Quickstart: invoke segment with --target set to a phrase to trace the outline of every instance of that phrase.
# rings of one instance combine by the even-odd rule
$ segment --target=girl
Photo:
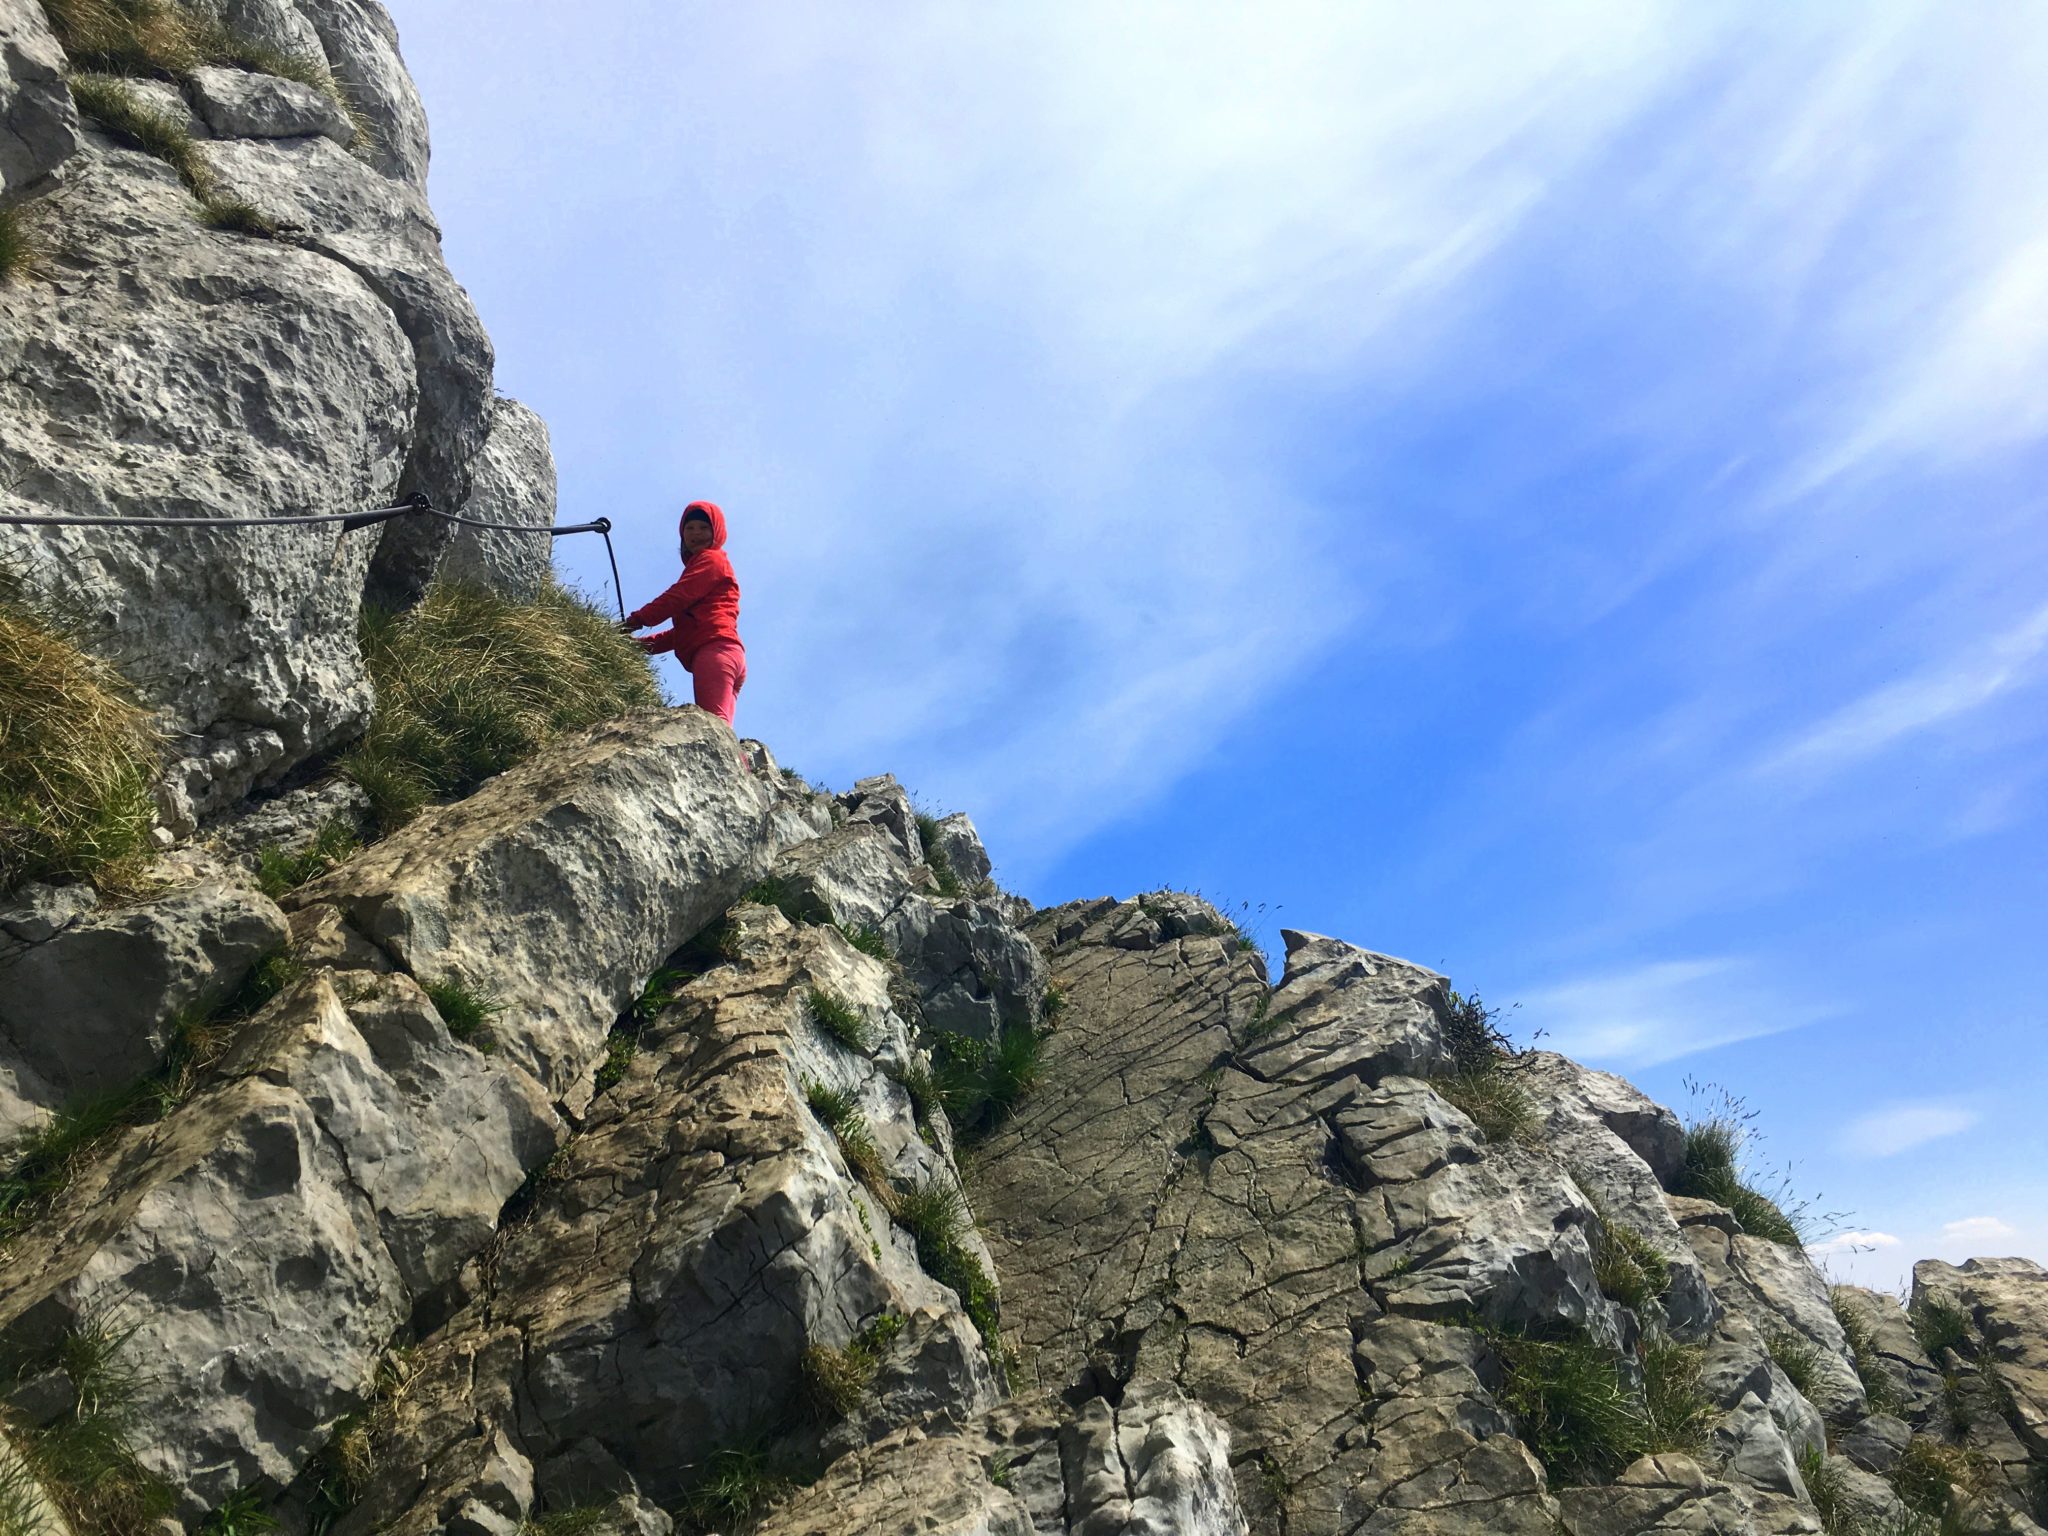
[[[736,696],[746,681],[745,652],[737,631],[739,591],[729,558],[723,551],[726,535],[725,517],[717,504],[695,500],[686,507],[679,524],[683,571],[677,582],[658,597],[629,615],[621,627],[629,633],[666,621],[673,627],[637,641],[650,654],[672,650],[693,679],[694,704],[733,724]]]

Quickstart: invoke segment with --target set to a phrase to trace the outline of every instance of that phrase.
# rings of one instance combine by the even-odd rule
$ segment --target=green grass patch
[[[872,1129],[856,1094],[809,1080],[804,1084],[808,1107],[833,1134],[851,1171],[874,1193],[886,1210],[894,1211],[897,1201],[886,1163],[873,1136]]]
[[[1048,1029],[1056,1029],[1068,1006],[1068,997],[1064,988],[1056,983],[1049,983],[1041,997],[1039,1013],[1041,1024]]]
[[[1281,1019],[1271,1011],[1271,992],[1261,992],[1242,1031],[1242,1042],[1247,1047],[1255,1045],[1277,1032]]]
[[[681,990],[693,977],[692,971],[684,967],[664,967],[657,970],[650,976],[631,1006],[630,1012],[634,1020],[640,1023],[650,1022],[675,1002]]]
[[[346,816],[336,816],[323,823],[311,841],[295,853],[286,853],[274,844],[264,844],[258,851],[257,881],[264,894],[276,900],[352,858],[362,848],[354,827]]]
[[[1709,1200],[1730,1210],[1742,1232],[1793,1247],[1804,1247],[1799,1220],[1809,1210],[1808,1202],[1788,1200],[1782,1184],[1775,1199],[1758,1189],[1747,1171],[1753,1117],[1740,1100],[1722,1090],[1709,1112],[1692,1117],[1686,1127],[1684,1162],[1673,1184],[1674,1194]],[[1696,1101],[1705,1088],[1693,1083]]]
[[[75,73],[69,77],[70,91],[79,110],[96,120],[116,138],[170,165],[200,206],[202,221],[215,229],[268,237],[278,233],[277,225],[250,204],[221,195],[213,169],[182,118],[154,107],[135,94],[126,81],[115,74]]]
[[[939,818],[921,810],[914,813],[925,865],[932,875],[939,895],[948,898],[956,898],[966,894],[964,882],[936,841],[939,835]]]
[[[452,1037],[488,1055],[495,1051],[495,1041],[490,1032],[491,1021],[504,1012],[504,1004],[496,995],[475,987],[458,973],[451,973],[423,986],[423,990],[438,1012]]]
[[[1831,1288],[1830,1298],[1832,1309],[1842,1329],[1851,1354],[1853,1368],[1863,1386],[1870,1412],[1901,1416],[1907,1404],[1899,1382],[1878,1351],[1871,1326],[1855,1300],[1841,1286]]]
[[[175,1502],[169,1487],[139,1464],[129,1445],[136,1428],[136,1402],[143,1379],[133,1357],[134,1327],[113,1312],[101,1310],[83,1316],[46,1349],[8,1361],[8,1375],[18,1382],[57,1369],[70,1381],[70,1406],[40,1426],[10,1421],[7,1432],[28,1474],[75,1531],[140,1532],[171,1511]],[[18,1477],[11,1492],[0,1501],[20,1506],[27,1491]],[[38,1519],[24,1530],[41,1531],[45,1523]]]
[[[1595,1204],[1597,1222],[1591,1237],[1596,1282],[1605,1296],[1641,1316],[1667,1293],[1672,1282],[1668,1261],[1646,1238]]]
[[[518,1536],[588,1536],[611,1525],[610,1504],[594,1504],[577,1506],[530,1517],[520,1525]]]
[[[1533,1103],[1512,1077],[1515,1049],[1497,1025],[1498,1011],[1489,1009],[1476,994],[1468,996],[1453,990],[1447,993],[1447,1007],[1440,1021],[1447,1064],[1430,1078],[1431,1087],[1475,1122],[1485,1140],[1497,1143],[1528,1138],[1537,1125]]]
[[[747,1529],[776,1502],[799,1486],[799,1477],[763,1444],[749,1444],[717,1450],[703,1462],[699,1477],[684,1498],[679,1513],[698,1531]]]
[[[638,1053],[639,1039],[637,1030],[629,1028],[621,1029],[615,1028],[607,1037],[605,1057],[595,1076],[594,1085],[597,1092],[601,1093],[609,1090],[623,1080]]]
[[[1908,1309],[1909,1321],[1916,1338],[1931,1360],[1939,1364],[1942,1353],[1949,1350],[1962,1351],[1971,1338],[1970,1318],[1960,1307],[1941,1297],[1930,1294],[1917,1299]]]
[[[806,1006],[809,1017],[823,1033],[848,1050],[858,1053],[870,1052],[880,1040],[876,1027],[859,1009],[824,989],[813,987],[807,995]]]
[[[1619,1357],[1575,1329],[1560,1326],[1537,1334],[1481,1328],[1502,1369],[1502,1384],[1495,1397],[1520,1425],[1522,1438],[1558,1484],[1605,1483],[1641,1456],[1664,1451],[1693,1450],[1702,1444],[1714,1411],[1699,1389],[1700,1352],[1660,1337],[1647,1339],[1638,1353],[1642,1387],[1634,1389]]]
[[[1028,1024],[1006,1025],[994,1044],[952,1032],[940,1034],[933,1043],[934,1079],[940,1101],[961,1138],[971,1141],[980,1138],[1004,1122],[1036,1086],[1042,1073],[1046,1033]]]
[[[79,644],[73,624],[28,601],[15,582],[0,573],[0,892],[31,880],[89,877],[119,890],[154,854],[149,838],[155,815],[149,791],[159,764],[159,739],[129,686],[112,667],[92,656]]]
[[[833,924],[852,948],[858,952],[886,963],[892,958],[883,935],[874,925],[862,925],[851,928],[843,924]]]
[[[1916,1434],[1910,1439],[1887,1478],[1903,1502],[1915,1513],[1938,1520],[1951,1514],[1957,1506],[1959,1493],[1967,1496],[1975,1491],[1982,1478],[1981,1458],[1961,1446],[1947,1444],[1931,1436]]]
[[[256,1489],[243,1488],[233,1493],[211,1513],[201,1528],[202,1536],[254,1536],[278,1529],[279,1521],[269,1513],[268,1503]]]
[[[1802,1334],[1789,1330],[1775,1330],[1766,1338],[1766,1347],[1772,1361],[1800,1395],[1811,1398],[1818,1383],[1818,1368],[1821,1356],[1820,1347]]]
[[[903,1320],[889,1313],[865,1328],[844,1349],[826,1345],[809,1345],[802,1358],[800,1369],[804,1407],[809,1416],[818,1422],[833,1422],[853,1414],[874,1378],[887,1347],[902,1330]]]
[[[376,688],[377,708],[361,743],[340,761],[339,769],[368,793],[377,825],[385,832],[403,824],[430,802],[464,797],[486,779],[515,766],[563,734],[661,701],[647,657],[589,603],[554,586],[531,602],[520,603],[477,587],[439,582],[404,616],[366,607],[359,631],[364,656]]]
[[[783,876],[771,875],[750,888],[742,898],[743,902],[775,907],[793,924],[831,925],[834,921],[832,911],[822,900]]]
[[[979,1259],[965,1243],[973,1223],[962,1194],[953,1184],[931,1178],[899,1195],[895,1217],[916,1242],[920,1263],[930,1277],[953,1289],[994,1357],[1000,1358],[999,1311],[994,1285]]]

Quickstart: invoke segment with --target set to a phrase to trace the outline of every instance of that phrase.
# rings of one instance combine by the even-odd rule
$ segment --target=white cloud
[[[1834,1010],[1777,994],[1754,978],[1752,964],[1738,958],[1663,961],[1575,978],[1523,994],[1521,1023],[1544,1032],[1544,1044],[1565,1054],[1633,1068],[1646,1067],[1725,1044],[1801,1027],[1829,1016]]]
[[[1850,1155],[1869,1157],[1888,1157],[1970,1129],[1982,1118],[1976,1111],[1950,1103],[1912,1102],[1889,1105],[1862,1115],[1845,1127],[1838,1139],[1839,1148]]]
[[[1805,1251],[1811,1256],[1818,1258],[1896,1248],[1902,1246],[1902,1239],[1893,1234],[1874,1230],[1852,1230],[1834,1236],[1822,1241],[1805,1245]]]
[[[2042,605],[2017,622],[1955,656],[1931,665],[1909,677],[1877,689],[1839,709],[1771,755],[1760,768],[1765,773],[1799,770],[1818,775],[1867,759],[1912,736],[1971,713],[2040,677],[2048,660],[2048,605]]]
[[[1955,1244],[1979,1243],[2007,1239],[2018,1235],[2018,1228],[1995,1216],[1975,1216],[1945,1223],[1941,1230],[1941,1236],[1946,1243]]]

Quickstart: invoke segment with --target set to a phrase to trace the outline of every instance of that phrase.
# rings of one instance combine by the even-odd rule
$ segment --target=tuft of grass
[[[904,1326],[901,1318],[886,1313],[862,1331],[843,1349],[823,1344],[808,1346],[800,1364],[803,1403],[810,1417],[822,1423],[846,1418],[856,1409],[875,1376],[884,1352]]]
[[[1766,1338],[1766,1347],[1772,1361],[1800,1395],[1811,1398],[1818,1379],[1818,1367],[1821,1356],[1820,1347],[1802,1334],[1789,1330],[1776,1330]]]
[[[359,638],[376,689],[377,709],[359,745],[341,760],[340,770],[369,794],[375,820],[383,832],[401,826],[429,802],[465,796],[488,778],[520,763],[563,734],[661,701],[647,657],[585,600],[554,586],[525,604],[473,586],[439,582],[404,616],[365,608]]]
[[[592,1533],[610,1528],[612,1523],[608,1503],[576,1506],[530,1517],[519,1526],[517,1536],[588,1536]]]
[[[933,1279],[953,1289],[993,1355],[1000,1355],[998,1304],[994,1285],[976,1255],[965,1244],[973,1223],[963,1197],[954,1185],[934,1178],[923,1181],[898,1197],[897,1220],[915,1240],[921,1265]]]
[[[95,119],[114,136],[173,167],[192,194],[203,202],[215,192],[214,174],[184,122],[138,98],[123,79],[104,73],[73,73],[69,78],[70,92],[79,110]]]
[[[1848,1298],[1841,1286],[1831,1289],[1831,1305],[1850,1349],[1853,1367],[1864,1388],[1869,1412],[1902,1415],[1907,1405],[1901,1385],[1878,1351],[1870,1325],[1856,1304]]]
[[[1700,1390],[1701,1352],[1659,1336],[1646,1339],[1638,1353],[1642,1386],[1635,1389],[1619,1357],[1574,1328],[1556,1327],[1541,1333],[1519,1333],[1487,1328],[1481,1330],[1500,1363],[1503,1383],[1495,1396],[1521,1427],[1521,1437],[1559,1484],[1605,1482],[1643,1454],[1695,1449],[1702,1443],[1715,1412]]]
[[[939,818],[922,811],[914,812],[925,864],[933,876],[938,893],[946,898],[956,898],[966,893],[964,883],[944,853],[935,843],[939,830]]]
[[[655,971],[648,979],[630,1009],[632,1017],[640,1023],[650,1022],[674,1003],[681,989],[692,977],[690,970],[680,967],[665,967]]]
[[[1597,1220],[1592,1243],[1596,1282],[1605,1296],[1641,1316],[1667,1293],[1672,1282],[1668,1261],[1645,1237],[1595,1205]]]
[[[810,1018],[823,1033],[850,1051],[863,1054],[872,1050],[879,1040],[878,1030],[857,1008],[823,989],[814,987],[808,993],[806,1004]]]
[[[784,876],[771,875],[750,888],[742,898],[743,902],[775,907],[793,924],[831,925],[835,922],[829,907],[814,894],[802,890]]]
[[[245,37],[216,16],[166,0],[43,0],[43,9],[73,66],[79,69],[134,76],[174,76],[204,64],[227,65],[286,78],[316,89],[338,107],[352,126],[355,148],[368,143],[367,122],[322,59],[286,52]]]
[[[607,1037],[606,1055],[595,1076],[594,1084],[597,1092],[607,1091],[622,1081],[639,1049],[638,1031],[631,1029],[614,1029]]]
[[[17,1380],[54,1368],[63,1372],[72,1386],[70,1407],[43,1425],[8,1424],[9,1434],[28,1477],[13,1479],[17,1497],[31,1479],[74,1531],[137,1532],[170,1511],[175,1501],[168,1487],[139,1463],[130,1448],[142,1375],[131,1359],[134,1328],[110,1311],[86,1314],[38,1356],[10,1362]],[[36,1521],[23,1530],[38,1531],[47,1528],[38,1506]]]
[[[451,973],[423,986],[423,990],[438,1012],[452,1037],[488,1055],[495,1050],[495,1042],[490,1033],[490,1022],[504,1011],[504,1004],[496,995],[476,988],[458,973]]]
[[[66,1105],[12,1146],[0,1171],[0,1242],[47,1212],[91,1152],[116,1131],[161,1120],[189,1097],[233,1041],[236,1025],[250,1017],[300,975],[304,967],[285,949],[259,960],[232,996],[208,1014],[174,1020],[170,1045],[157,1069],[128,1085]]]
[[[791,1472],[758,1443],[729,1447],[712,1453],[703,1464],[701,1475],[685,1497],[680,1511],[703,1531],[744,1529],[798,1485]]]
[[[834,1135],[850,1169],[880,1200],[885,1210],[894,1210],[897,1200],[886,1165],[856,1093],[835,1089],[814,1081],[806,1081],[805,1090],[808,1107]]]
[[[1802,1483],[1827,1536],[1861,1536],[1858,1520],[1844,1479],[1837,1468],[1829,1464],[1825,1451],[1817,1447],[1808,1447],[1799,1453],[1797,1465]]]
[[[1970,1318],[1960,1307],[1940,1296],[1927,1294],[1914,1301],[1908,1310],[1909,1321],[1916,1338],[1931,1360],[1938,1364],[1944,1351],[1962,1349],[1971,1337]]]
[[[1500,1012],[1488,1008],[1476,994],[1468,996],[1450,990],[1441,1023],[1442,1038],[1448,1060],[1446,1068],[1432,1075],[1430,1086],[1474,1121],[1486,1141],[1497,1143],[1529,1138],[1536,1124],[1535,1107],[1511,1075],[1516,1050],[1496,1024]]]
[[[1793,1247],[1804,1247],[1800,1226],[1781,1204],[1758,1190],[1745,1174],[1746,1152],[1751,1140],[1753,1114],[1735,1096],[1721,1092],[1716,1109],[1692,1119],[1686,1127],[1684,1162],[1674,1184],[1674,1194],[1709,1200],[1730,1210],[1742,1232]],[[1802,1202],[1794,1204],[1794,1214],[1803,1214],[1807,1206]],[[1694,1084],[1695,1096],[1704,1090]]]
[[[257,1490],[246,1488],[235,1491],[214,1510],[201,1528],[202,1536],[253,1536],[277,1529],[280,1523],[267,1509],[266,1502]]]
[[[31,880],[91,877],[118,887],[151,856],[150,832],[155,818],[149,790],[158,766],[159,740],[130,688],[113,668],[84,651],[67,623],[29,604],[15,583],[0,573],[0,892]]]
[[[1275,1032],[1282,1020],[1271,1012],[1271,992],[1261,992],[1241,1035],[1245,1046],[1255,1045]]]
[[[37,272],[46,253],[43,240],[33,212],[28,205],[0,206],[0,285],[27,280]]]
[[[313,1530],[319,1531],[355,1506],[379,1467],[378,1447],[394,1419],[399,1404],[419,1374],[412,1348],[398,1348],[388,1351],[380,1361],[369,1386],[367,1406],[339,1420],[313,1463]]]
[[[1025,1024],[1011,1024],[1005,1027],[993,1045],[959,1033],[942,1033],[933,1044],[934,1078],[940,1100],[963,1139],[974,1141],[1001,1124],[1036,1086],[1041,1075],[1046,1032]]]
[[[313,879],[323,875],[355,855],[361,846],[353,825],[346,816],[336,816],[323,823],[310,842],[296,853],[286,854],[274,844],[264,844],[258,852],[257,882],[264,893],[275,900]]]
[[[1975,1490],[1983,1474],[1980,1457],[1963,1447],[1946,1444],[1932,1437],[1916,1434],[1911,1438],[1887,1477],[1908,1508],[1922,1515],[1938,1519],[1949,1514],[1958,1501],[1958,1492],[1966,1496]]]
[[[910,1099],[915,1117],[921,1128],[929,1126],[934,1114],[943,1109],[942,1094],[936,1075],[926,1066],[914,1062],[903,1069],[898,1080]]]
[[[854,928],[834,923],[840,933],[855,950],[872,958],[886,962],[892,958],[882,933],[874,925],[864,925]]]
[[[1068,998],[1064,988],[1057,983],[1049,983],[1042,995],[1039,1012],[1041,1024],[1050,1030],[1056,1028],[1068,1005]]]
[[[281,232],[281,226],[268,215],[244,200],[219,196],[210,196],[202,200],[201,219],[208,227],[226,232],[243,234],[260,238],[273,238]]]

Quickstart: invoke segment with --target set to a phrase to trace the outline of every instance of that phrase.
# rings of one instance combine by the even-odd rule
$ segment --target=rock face
[[[0,206],[56,169],[78,148],[78,118],[63,80],[65,61],[36,0],[0,0]]]
[[[200,530],[210,521],[363,511],[419,490],[448,510],[465,504],[492,422],[492,349],[468,299],[442,263],[438,229],[424,199],[427,129],[388,15],[372,0],[219,0],[207,7],[249,41],[331,68],[370,130],[353,154],[356,127],[326,95],[295,82],[241,69],[196,68],[184,82],[130,81],[123,88],[193,124],[223,196],[249,205],[288,230],[290,244],[209,230],[171,167],[80,126],[62,77],[67,62],[32,0],[0,5],[0,202],[43,188],[61,164],[63,184],[37,202],[47,277],[0,287],[0,463],[0,511],[190,521],[190,530],[0,527],[0,563],[83,619],[89,640],[137,686],[172,738],[160,809],[174,835],[357,733],[371,704],[354,634],[366,587],[388,605],[409,603],[433,576],[454,525],[416,516],[349,533],[332,526]]]
[[[480,521],[512,523],[543,531],[526,533],[459,527],[439,570],[443,577],[476,583],[521,600],[532,598],[551,576],[551,537],[545,532],[556,520],[557,492],[556,473],[545,424],[533,410],[502,396],[495,401],[485,448],[476,465],[470,497],[461,512]]]

